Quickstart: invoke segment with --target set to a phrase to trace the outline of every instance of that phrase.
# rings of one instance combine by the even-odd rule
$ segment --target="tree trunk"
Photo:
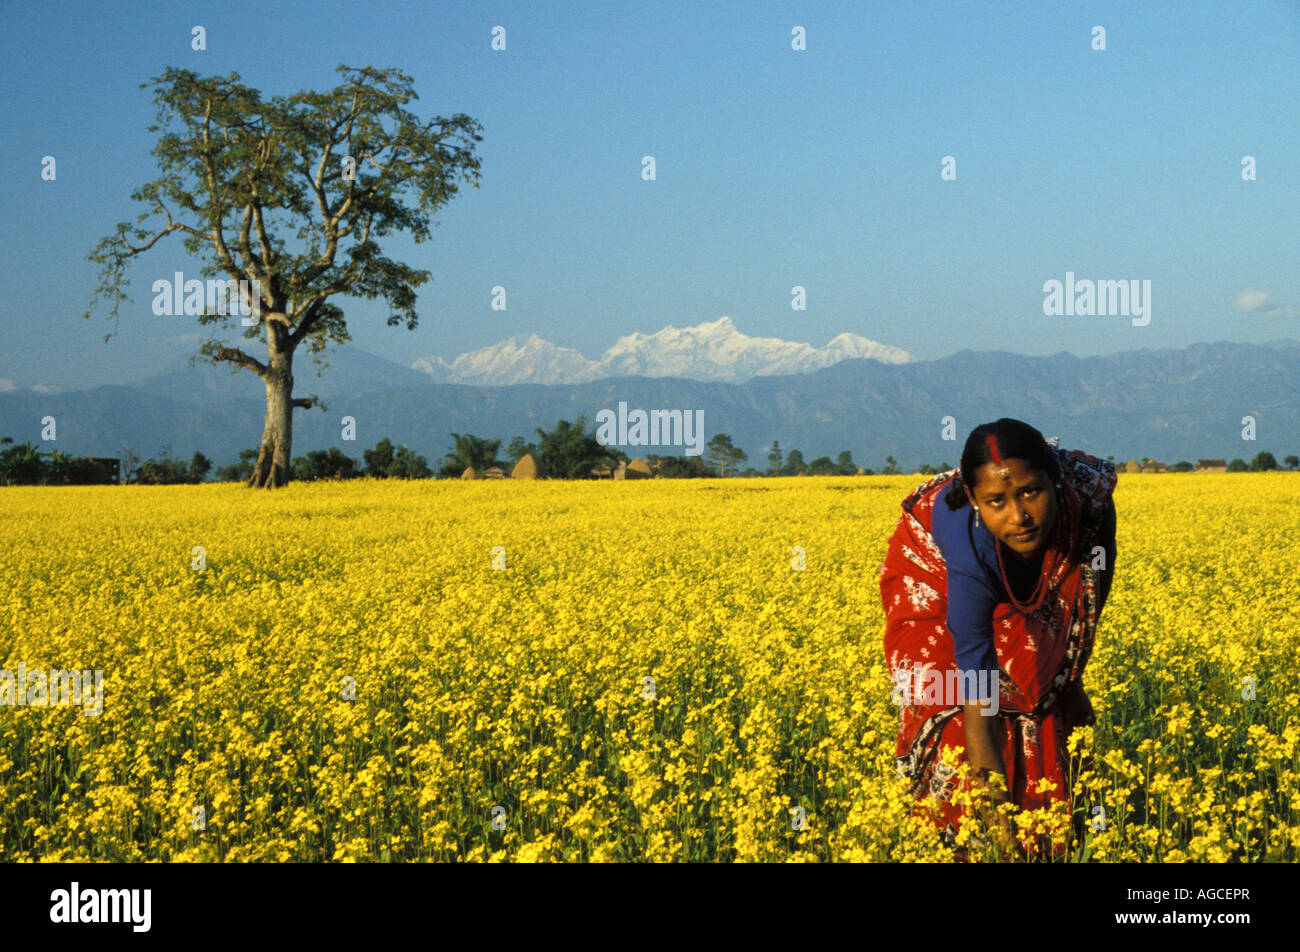
[[[259,455],[247,485],[253,488],[277,488],[289,484],[292,435],[292,399],[293,377],[291,371],[292,354],[272,354],[265,381],[267,398],[267,406],[264,428]]]

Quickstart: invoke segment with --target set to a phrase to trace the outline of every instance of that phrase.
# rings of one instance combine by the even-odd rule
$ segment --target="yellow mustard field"
[[[897,713],[883,653],[878,571],[904,495],[926,476],[620,482],[388,481],[300,484],[272,493],[228,485],[0,489],[0,646],[5,671],[101,671],[101,712],[51,690],[43,703],[16,703],[13,676],[0,708],[0,860],[174,861],[857,861],[949,860],[933,826],[911,816],[912,799],[894,770]],[[1120,475],[1117,575],[1084,681],[1098,722],[1075,736],[1094,759],[1075,806],[1092,819],[1072,858],[1093,861],[1300,860],[1300,473]]]

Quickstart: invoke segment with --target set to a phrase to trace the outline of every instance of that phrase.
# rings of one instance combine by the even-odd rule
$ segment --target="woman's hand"
[[[1016,834],[1014,819],[1004,814],[999,810],[993,814],[991,831],[997,840],[1002,858],[1008,862],[1026,861],[1026,855],[1024,847]]]
[[[1002,859],[1013,862],[1026,860],[1025,850],[1016,833],[1014,818],[1002,809],[1002,805],[1010,802],[1006,789],[1005,778],[1000,774],[990,771],[980,771],[973,782],[973,787],[988,796],[991,801],[975,810],[982,830],[990,834],[998,845]]]

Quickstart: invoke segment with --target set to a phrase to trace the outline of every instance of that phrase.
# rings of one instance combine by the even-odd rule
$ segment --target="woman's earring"
[[[974,518],[975,526],[978,527],[980,526],[979,513],[979,506],[974,507],[975,513]]]

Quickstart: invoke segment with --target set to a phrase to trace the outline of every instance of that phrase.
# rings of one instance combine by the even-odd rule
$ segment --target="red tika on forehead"
[[[986,436],[986,446],[993,462],[1002,462],[993,433]]]

